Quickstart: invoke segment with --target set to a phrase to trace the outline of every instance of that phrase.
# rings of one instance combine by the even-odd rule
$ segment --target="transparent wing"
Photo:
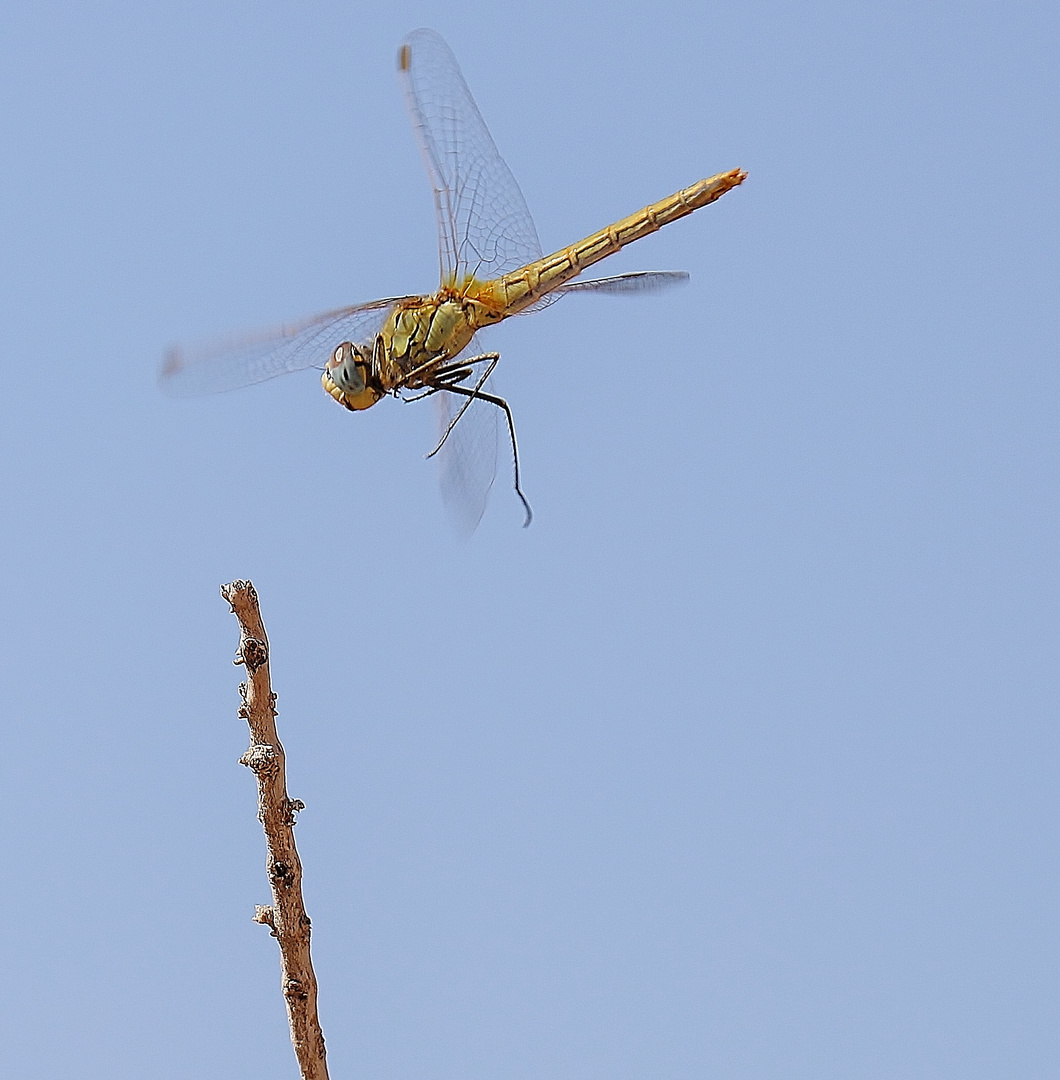
[[[467,87],[452,52],[438,34],[428,29],[419,29],[406,36],[399,54],[399,65],[416,133],[427,163],[437,210],[442,284],[460,285],[469,278],[488,280],[540,258],[543,253],[533,221],[516,180],[499,153]]]
[[[555,289],[517,314],[524,315],[540,311],[569,293],[595,293],[603,295],[649,295],[687,282],[690,276],[685,272],[634,272],[605,278],[572,281]]]
[[[324,364],[338,345],[345,341],[364,344],[374,338],[393,306],[404,298],[390,298],[362,305],[330,311],[300,322],[256,334],[225,338],[184,349],[177,346],[166,353],[159,377],[161,386],[167,392],[179,397],[220,392],[264,381],[286,373]]]
[[[690,275],[686,272],[635,272],[605,278],[571,281],[554,291],[560,294],[581,293],[591,292],[608,295],[645,295],[665,290],[674,286],[687,283]]]
[[[489,493],[495,478],[501,417],[496,406],[486,401],[473,400],[448,435],[437,454],[440,487],[447,512],[458,535],[466,538],[474,532],[485,511]],[[636,272],[611,277],[571,282],[554,291],[546,300],[556,298],[570,292],[610,295],[646,295],[685,283],[690,276],[684,272]],[[440,440],[468,399],[443,391],[433,394]],[[462,356],[473,357],[481,353],[477,336],[462,352]],[[486,393],[497,394],[495,382],[491,376],[480,389]],[[471,387],[476,383],[472,377],[463,385]]]
[[[457,534],[466,539],[473,533],[484,513],[490,489],[495,479],[498,443],[498,409],[490,403],[476,399],[472,401],[449,434],[437,455],[440,488],[447,513]],[[442,391],[433,395],[438,429],[437,439],[441,438],[468,398]],[[474,339],[464,352],[473,357],[479,352]],[[486,392],[496,393],[491,377],[481,389]],[[472,388],[475,380],[467,380]]]

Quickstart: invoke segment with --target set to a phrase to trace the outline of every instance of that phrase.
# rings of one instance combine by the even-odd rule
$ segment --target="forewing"
[[[255,334],[224,338],[187,348],[175,347],[166,354],[160,373],[160,384],[166,392],[179,396],[191,396],[225,391],[268,380],[283,374],[315,366],[322,367],[336,347],[343,342],[366,343],[372,340],[394,305],[404,298],[390,298],[324,313],[298,323]]]
[[[474,398],[448,435],[437,454],[440,487],[446,511],[457,534],[464,538],[472,534],[484,514],[490,489],[495,478],[498,442],[498,408],[488,402]],[[437,439],[442,438],[468,398],[440,390],[434,396],[438,428]],[[493,393],[493,380],[489,379],[480,390]],[[470,357],[477,354],[473,340],[466,351]],[[474,388],[477,379],[473,376],[465,385]]]
[[[452,52],[436,32],[422,28],[405,37],[398,59],[413,122],[433,186],[438,222],[442,284],[459,285],[469,278],[488,280],[541,258],[542,250],[533,221],[516,180],[499,153],[467,87]]]

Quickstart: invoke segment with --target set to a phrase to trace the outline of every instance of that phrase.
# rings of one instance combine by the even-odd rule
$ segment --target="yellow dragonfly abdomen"
[[[487,325],[523,311],[594,264],[641,238],[715,201],[746,178],[746,171],[735,169],[703,180],[616,222],[580,241],[492,281],[469,284],[465,293],[485,308],[480,325]]]

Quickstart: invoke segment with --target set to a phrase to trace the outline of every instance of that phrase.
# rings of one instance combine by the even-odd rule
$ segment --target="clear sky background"
[[[1060,408],[1057,306],[1058,7],[1015,3],[181,3],[9,3],[0,19],[0,781],[4,795],[0,1075],[24,1078],[292,1077],[274,941],[249,916],[269,898],[252,775],[236,763],[248,739],[237,713],[236,625],[217,588],[237,576],[255,580],[269,630],[291,794],[307,802],[298,829],[332,1077],[377,1080],[629,1080],[1054,1077],[1060,1074],[1057,672]],[[213,399],[174,402],[156,389],[157,363],[167,345],[436,285],[433,206],[394,70],[399,39],[420,24],[443,32],[551,250],[708,174],[742,165],[745,186],[603,264],[606,270],[686,269],[690,285],[654,299],[575,298],[494,331],[537,520],[527,532],[502,473],[483,524],[467,544],[452,537],[436,489],[430,407],[388,403],[354,416],[327,399],[312,371]]]

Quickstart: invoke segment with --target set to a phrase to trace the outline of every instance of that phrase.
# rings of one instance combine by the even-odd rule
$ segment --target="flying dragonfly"
[[[584,270],[636,240],[713,202],[744,180],[747,174],[738,168],[698,182],[546,257],[522,192],[495,145],[448,46],[434,30],[420,29],[408,34],[400,48],[398,66],[415,129],[433,187],[439,238],[441,284],[434,294],[400,296],[334,310],[260,334],[167,353],[159,379],[166,390],[179,395],[224,391],[311,367],[322,368],[322,386],[335,401],[353,411],[366,410],[388,395],[408,400],[434,397],[439,421],[438,441],[428,457],[438,456],[443,498],[459,532],[470,534],[480,521],[496,471],[499,419],[505,420],[515,488],[529,525],[533,513],[522,489],[518,448],[512,409],[496,391],[491,378],[500,358],[498,352],[478,351],[476,333],[513,315],[539,310],[568,293],[630,294],[659,290],[688,279],[680,272],[641,272],[589,280],[575,280]]]

